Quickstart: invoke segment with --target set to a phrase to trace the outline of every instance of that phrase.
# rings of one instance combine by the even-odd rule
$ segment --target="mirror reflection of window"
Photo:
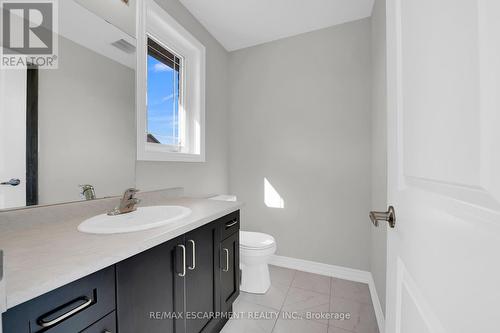
[[[183,64],[182,58],[166,48],[160,45],[152,39],[148,37],[148,57],[147,64],[148,68],[147,85],[147,142],[171,146],[173,150],[178,151],[182,146],[181,138],[182,124],[179,114],[179,110],[181,105],[181,87]]]

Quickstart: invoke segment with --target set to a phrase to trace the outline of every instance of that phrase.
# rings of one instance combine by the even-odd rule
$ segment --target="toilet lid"
[[[272,247],[275,243],[275,239],[270,235],[262,233],[256,232],[240,231],[240,247],[254,249],[262,249]]]

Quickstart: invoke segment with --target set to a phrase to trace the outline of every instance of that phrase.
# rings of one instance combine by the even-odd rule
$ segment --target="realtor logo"
[[[13,0],[0,0],[2,21],[1,26],[2,45],[1,52],[1,68],[21,68],[34,67],[47,69],[48,68],[57,68],[57,48],[58,44],[57,31],[57,13],[56,9],[57,5],[56,0],[33,0],[29,1]]]

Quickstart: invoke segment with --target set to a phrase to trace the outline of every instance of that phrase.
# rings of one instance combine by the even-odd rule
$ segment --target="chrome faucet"
[[[124,193],[119,205],[107,214],[111,216],[124,214],[132,212],[136,210],[137,209],[136,205],[140,203],[140,199],[136,198],[135,196],[138,191],[139,193],[139,190],[134,188],[128,188]]]
[[[95,190],[93,186],[89,184],[84,184],[86,185],[79,185],[79,186],[81,190],[81,196],[86,200],[94,200],[96,199],[96,195]]]

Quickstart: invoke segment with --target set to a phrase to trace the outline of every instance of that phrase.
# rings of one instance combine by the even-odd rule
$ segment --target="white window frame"
[[[205,61],[206,51],[204,46],[153,0],[139,1],[137,12],[137,53],[136,84],[137,160],[150,161],[171,161],[194,162],[205,162]],[[151,143],[147,143],[147,77],[148,73],[147,62],[148,53],[147,42],[149,37],[182,57],[183,61],[183,74],[180,95],[181,100],[179,110],[180,124],[185,123],[179,129],[182,145],[181,147]]]

